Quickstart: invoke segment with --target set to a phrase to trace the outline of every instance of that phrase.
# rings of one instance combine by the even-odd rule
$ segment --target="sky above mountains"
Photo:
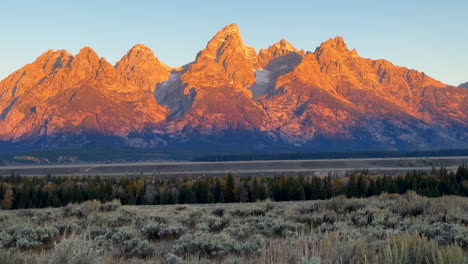
[[[466,16],[468,1],[392,1],[385,5],[380,1],[262,1],[210,1],[106,1],[11,1],[0,8],[0,34],[2,38],[0,45],[0,80],[49,49],[65,49],[75,55],[82,46],[90,46],[109,61],[113,63],[120,59],[130,47],[137,43],[142,43],[152,48],[159,59],[171,66],[177,67],[194,60],[194,54],[205,47],[207,41],[226,24],[238,23],[245,43],[254,47],[257,51],[285,38],[297,48],[312,51],[322,42],[333,36],[343,36],[350,49],[355,47],[361,56],[374,59],[383,58],[399,65],[417,69],[448,84],[457,85],[468,80],[468,20]]]

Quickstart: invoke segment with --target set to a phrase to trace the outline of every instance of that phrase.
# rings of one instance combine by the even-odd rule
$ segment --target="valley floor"
[[[133,176],[157,176],[161,177],[170,176],[184,176],[188,175],[197,176],[205,175],[210,176],[222,175],[230,172],[242,176],[268,175],[295,174],[333,175],[342,176],[349,172],[365,169],[374,173],[398,174],[403,172],[416,170],[421,171],[430,171],[435,167],[444,167],[450,170],[456,170],[459,165],[468,163],[468,156],[455,156],[453,157],[415,157],[379,158],[332,159],[300,160],[267,160],[245,161],[203,162],[150,162],[95,164],[68,164],[0,166],[0,176],[9,176],[13,171],[16,175],[27,176],[43,176],[48,175],[71,176],[76,175],[109,176],[120,176],[124,175]]]
[[[269,201],[253,203],[195,205],[122,206],[116,201],[105,203],[90,201],[59,208],[0,211],[0,263],[143,263],[285,263],[300,264],[313,263],[317,264],[338,263],[468,263],[468,197],[448,196],[436,198],[427,198],[410,191],[402,195],[386,193],[368,198],[350,199],[340,196],[327,200],[290,202],[273,202]]]

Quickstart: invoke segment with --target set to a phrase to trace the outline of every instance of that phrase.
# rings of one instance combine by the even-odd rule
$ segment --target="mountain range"
[[[243,42],[238,26],[234,24],[222,28],[196,56],[194,61],[178,68],[171,68],[157,58],[151,49],[141,44],[134,45],[114,66],[88,47],[83,48],[75,56],[64,50],[49,50],[0,82],[0,147],[19,149],[42,149],[105,144],[147,148],[178,147],[193,151],[209,148],[216,150],[253,151],[295,150],[302,151],[399,150],[405,150],[468,147],[468,89],[447,85],[415,70],[397,66],[383,59],[375,60],[361,57],[355,49],[350,50],[342,37],[331,38],[312,51],[299,50],[283,39],[267,48],[257,51]]]

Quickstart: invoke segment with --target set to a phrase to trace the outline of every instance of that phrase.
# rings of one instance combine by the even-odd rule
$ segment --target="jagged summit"
[[[139,43],[140,44],[135,44],[129,51],[129,52],[136,51],[150,52],[153,53],[153,52],[150,48],[143,44]]]
[[[337,36],[338,37],[328,39],[328,40],[320,44],[321,45],[315,49],[314,53],[317,60],[323,63],[333,62],[335,61],[339,61],[344,58],[360,58],[358,52],[354,49],[350,50],[345,42],[343,37]]]
[[[35,141],[46,147],[61,147],[93,141],[89,134],[118,138],[121,144],[137,147],[169,147],[173,144],[190,147],[214,144],[217,149],[245,145],[247,150],[259,150],[298,149],[302,151],[427,149],[433,148],[468,147],[468,90],[446,85],[431,78],[423,73],[394,65],[388,61],[361,58],[354,49],[350,51],[342,37],[332,38],[324,42],[313,52],[298,50],[290,43],[283,39],[258,52],[243,42],[238,25],[231,24],[218,31],[191,63],[179,68],[171,68],[159,60],[150,48],[142,44],[136,44],[113,66],[89,47],[83,48],[74,56],[64,50],[48,50],[31,63],[19,69],[0,82],[0,140],[10,142],[25,142],[35,148]]]
[[[290,43],[284,39],[281,39],[280,41],[274,44],[274,46],[275,46],[279,49],[283,49],[291,51],[297,51],[295,47]]]
[[[252,47],[245,45],[240,34],[237,24],[231,24],[220,30],[208,43],[205,49],[199,52],[194,63],[190,65],[189,70],[183,74],[182,80],[189,85],[185,89],[186,93],[189,89],[199,87],[213,87],[230,86],[234,88],[245,88],[255,82],[255,77],[252,69],[258,68],[258,59],[256,51]]]
[[[84,60],[91,61],[99,61],[99,57],[97,53],[90,47],[84,47],[80,49],[80,51],[74,57],[75,60],[86,59]]]
[[[335,50],[339,52],[345,52],[349,51],[349,50],[346,43],[345,44],[344,38],[340,36],[336,36],[336,37],[328,39],[328,40],[320,44],[319,49],[331,49]]]
[[[260,67],[264,68],[266,66],[270,63],[273,59],[278,58],[292,52],[297,52],[297,50],[294,46],[284,39],[282,39],[278,42],[272,45],[267,49],[262,49],[260,50],[258,55]]]
[[[240,34],[239,31],[240,31],[238,25],[235,23],[231,23],[233,24],[230,24],[221,29],[215,37],[221,34],[228,35],[236,34]]]
[[[206,48],[199,53],[197,60],[206,58],[210,59],[219,60],[223,53],[230,52],[236,49],[245,53],[255,53],[254,49],[250,47],[245,45],[242,39],[239,28],[236,24],[232,24],[223,28],[215,34],[215,35],[207,44]]]
[[[169,70],[173,69],[159,60],[155,55],[152,49],[148,47],[143,44],[136,44],[117,62],[116,67],[119,68],[123,66],[124,65],[128,66],[130,64],[139,64],[147,62],[154,64],[159,64]]]
[[[468,82],[461,84],[457,87],[464,88],[468,88]]]

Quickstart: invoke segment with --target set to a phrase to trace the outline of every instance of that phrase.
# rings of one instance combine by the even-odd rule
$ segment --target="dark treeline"
[[[380,151],[358,152],[328,152],[306,153],[297,153],[293,152],[289,153],[251,153],[229,154],[225,154],[205,155],[193,158],[192,161],[237,161],[260,160],[289,160],[312,159],[334,159],[357,158],[378,158],[413,157],[437,157],[460,156],[468,156],[468,149],[461,149],[457,150],[439,150],[417,151]]]
[[[5,209],[57,207],[93,199],[105,202],[116,199],[127,205],[163,204],[192,203],[216,203],[251,202],[268,199],[276,201],[287,201],[325,199],[344,194],[349,197],[366,197],[379,194],[383,192],[392,193],[404,193],[411,189],[419,194],[430,197],[435,197],[445,195],[455,195],[468,196],[468,166],[462,165],[454,172],[448,172],[445,168],[435,169],[430,173],[413,171],[396,177],[381,175],[368,175],[368,171],[356,172],[349,176],[344,178],[311,176],[239,177],[229,174],[223,177],[199,177],[195,179],[191,177],[166,178],[146,177],[92,177],[88,176],[76,177],[23,177],[14,174],[0,178],[0,207]]]

